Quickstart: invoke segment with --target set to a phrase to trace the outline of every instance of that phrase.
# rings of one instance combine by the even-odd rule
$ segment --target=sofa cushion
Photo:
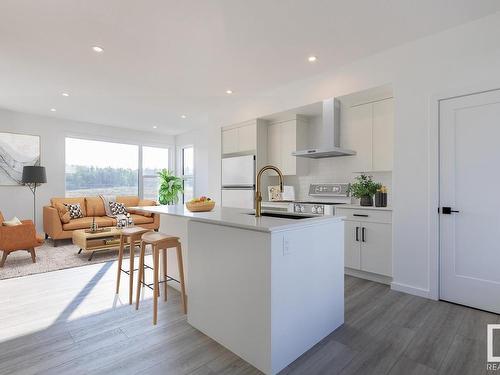
[[[71,220],[71,216],[67,206],[63,204],[59,203],[56,203],[56,207],[55,208],[57,209],[58,213],[60,219],[63,224],[67,223]]]
[[[124,204],[122,203],[115,202],[111,201],[112,202],[109,202],[111,214],[116,217],[116,216],[121,215],[126,215],[127,213],[127,209],[126,209]]]
[[[116,198],[116,202],[121,203],[122,203],[126,206],[125,207],[137,206],[139,202],[139,197],[137,196],[117,196]]]
[[[64,204],[74,204],[79,203],[81,207],[82,212],[84,216],[88,216],[85,207],[85,199],[84,197],[64,198],[57,198],[57,197],[51,199],[51,203],[52,207],[57,208],[57,203]]]
[[[92,223],[92,217],[83,217],[85,218],[73,219],[68,223],[63,224],[63,229],[69,231],[69,230],[84,229],[90,228],[90,226]],[[109,227],[114,225],[113,219],[106,217],[96,217],[95,220],[99,227]]]
[[[131,214],[131,218],[132,218],[134,224],[137,225],[153,223],[154,222],[154,218],[152,217],[146,217],[142,215],[136,214]]]
[[[65,204],[66,207],[69,212],[70,216],[71,219],[75,219],[82,218],[84,217],[82,205],[81,207],[80,203],[76,203],[74,204]]]
[[[88,212],[89,216],[94,216],[98,217],[102,216],[106,216],[105,207],[104,208],[104,203],[101,197],[97,196],[99,197],[85,197],[86,207],[86,212]]]
[[[147,199],[139,200],[139,201],[137,205],[138,207],[145,206],[155,206],[157,205],[156,201]],[[153,213],[146,212],[142,212],[131,209],[129,209],[128,212],[133,213],[147,217],[152,217],[153,215]]]

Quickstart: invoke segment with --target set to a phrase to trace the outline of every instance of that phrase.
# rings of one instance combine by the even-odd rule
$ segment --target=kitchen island
[[[193,326],[267,374],[275,374],[285,367],[338,327],[344,322],[344,223],[340,217],[272,217],[264,216],[256,218],[249,210],[217,207],[212,212],[194,213],[187,211],[183,205],[171,206],[135,207],[143,211],[180,218],[186,222],[189,248],[185,253],[188,273],[187,283],[188,297],[188,322]]]

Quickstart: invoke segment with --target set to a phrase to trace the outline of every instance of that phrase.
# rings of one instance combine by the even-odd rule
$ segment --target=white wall
[[[241,98],[239,105],[229,107],[213,121],[219,125],[226,125],[282,111],[318,101],[328,97],[343,95],[390,83],[394,87],[395,105],[395,141],[393,183],[394,233],[393,242],[394,256],[393,263],[395,284],[411,292],[427,296],[430,288],[430,233],[429,218],[436,213],[436,208],[431,200],[429,185],[431,181],[429,174],[432,169],[428,155],[430,149],[431,99],[436,93],[496,82],[500,85],[500,45],[498,37],[500,33],[500,13],[493,15],[402,46],[397,47],[304,81],[295,82],[258,97]],[[203,147],[197,150],[200,166],[208,165],[207,171],[197,177],[197,184],[212,194],[217,194],[220,171],[220,142],[206,142],[201,139],[218,139],[218,128],[200,130],[194,137],[203,143]]]
[[[41,165],[46,167],[47,177],[48,182],[37,189],[37,218],[38,230],[42,231],[42,207],[49,202],[52,197],[65,196],[65,137],[69,136],[100,140],[113,141],[134,144],[143,144],[153,146],[167,146],[174,148],[175,139],[171,136],[99,125],[33,115],[0,109],[0,131],[37,135],[41,137]],[[0,186],[0,209],[6,218],[16,217],[31,219],[33,210],[33,197],[31,191],[25,186]]]

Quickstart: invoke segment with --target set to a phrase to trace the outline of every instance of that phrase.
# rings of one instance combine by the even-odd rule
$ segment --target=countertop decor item
[[[159,197],[159,203],[163,205],[169,205],[178,203],[179,199],[179,194],[183,192],[183,180],[179,177],[175,176],[172,172],[166,169],[162,169],[158,174],[160,180]]]
[[[355,178],[355,182],[351,184],[349,190],[350,194],[356,198],[360,199],[360,206],[373,206],[373,197],[376,192],[382,187],[382,185],[373,181],[372,176],[362,174]]]
[[[375,206],[378,207],[387,207],[387,188],[384,186],[382,186],[375,194]]]
[[[33,194],[33,221],[36,228],[36,191],[37,187],[43,183],[47,183],[46,172],[45,167],[39,166],[24,166],[22,174],[22,182],[24,185],[29,187]]]
[[[215,202],[213,201],[209,198],[203,196],[199,198],[195,198],[187,202],[186,203],[186,207],[189,211],[194,212],[207,212],[212,210],[215,206]]]

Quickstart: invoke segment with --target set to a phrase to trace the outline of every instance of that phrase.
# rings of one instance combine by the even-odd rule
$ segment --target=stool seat
[[[135,227],[128,227],[121,230],[121,234],[124,236],[141,235],[150,231],[150,229],[144,228],[137,226],[133,226]]]
[[[141,240],[149,244],[158,244],[159,242],[168,241],[178,241],[179,237],[169,235],[158,232],[147,232],[149,233],[144,233],[141,238]]]

